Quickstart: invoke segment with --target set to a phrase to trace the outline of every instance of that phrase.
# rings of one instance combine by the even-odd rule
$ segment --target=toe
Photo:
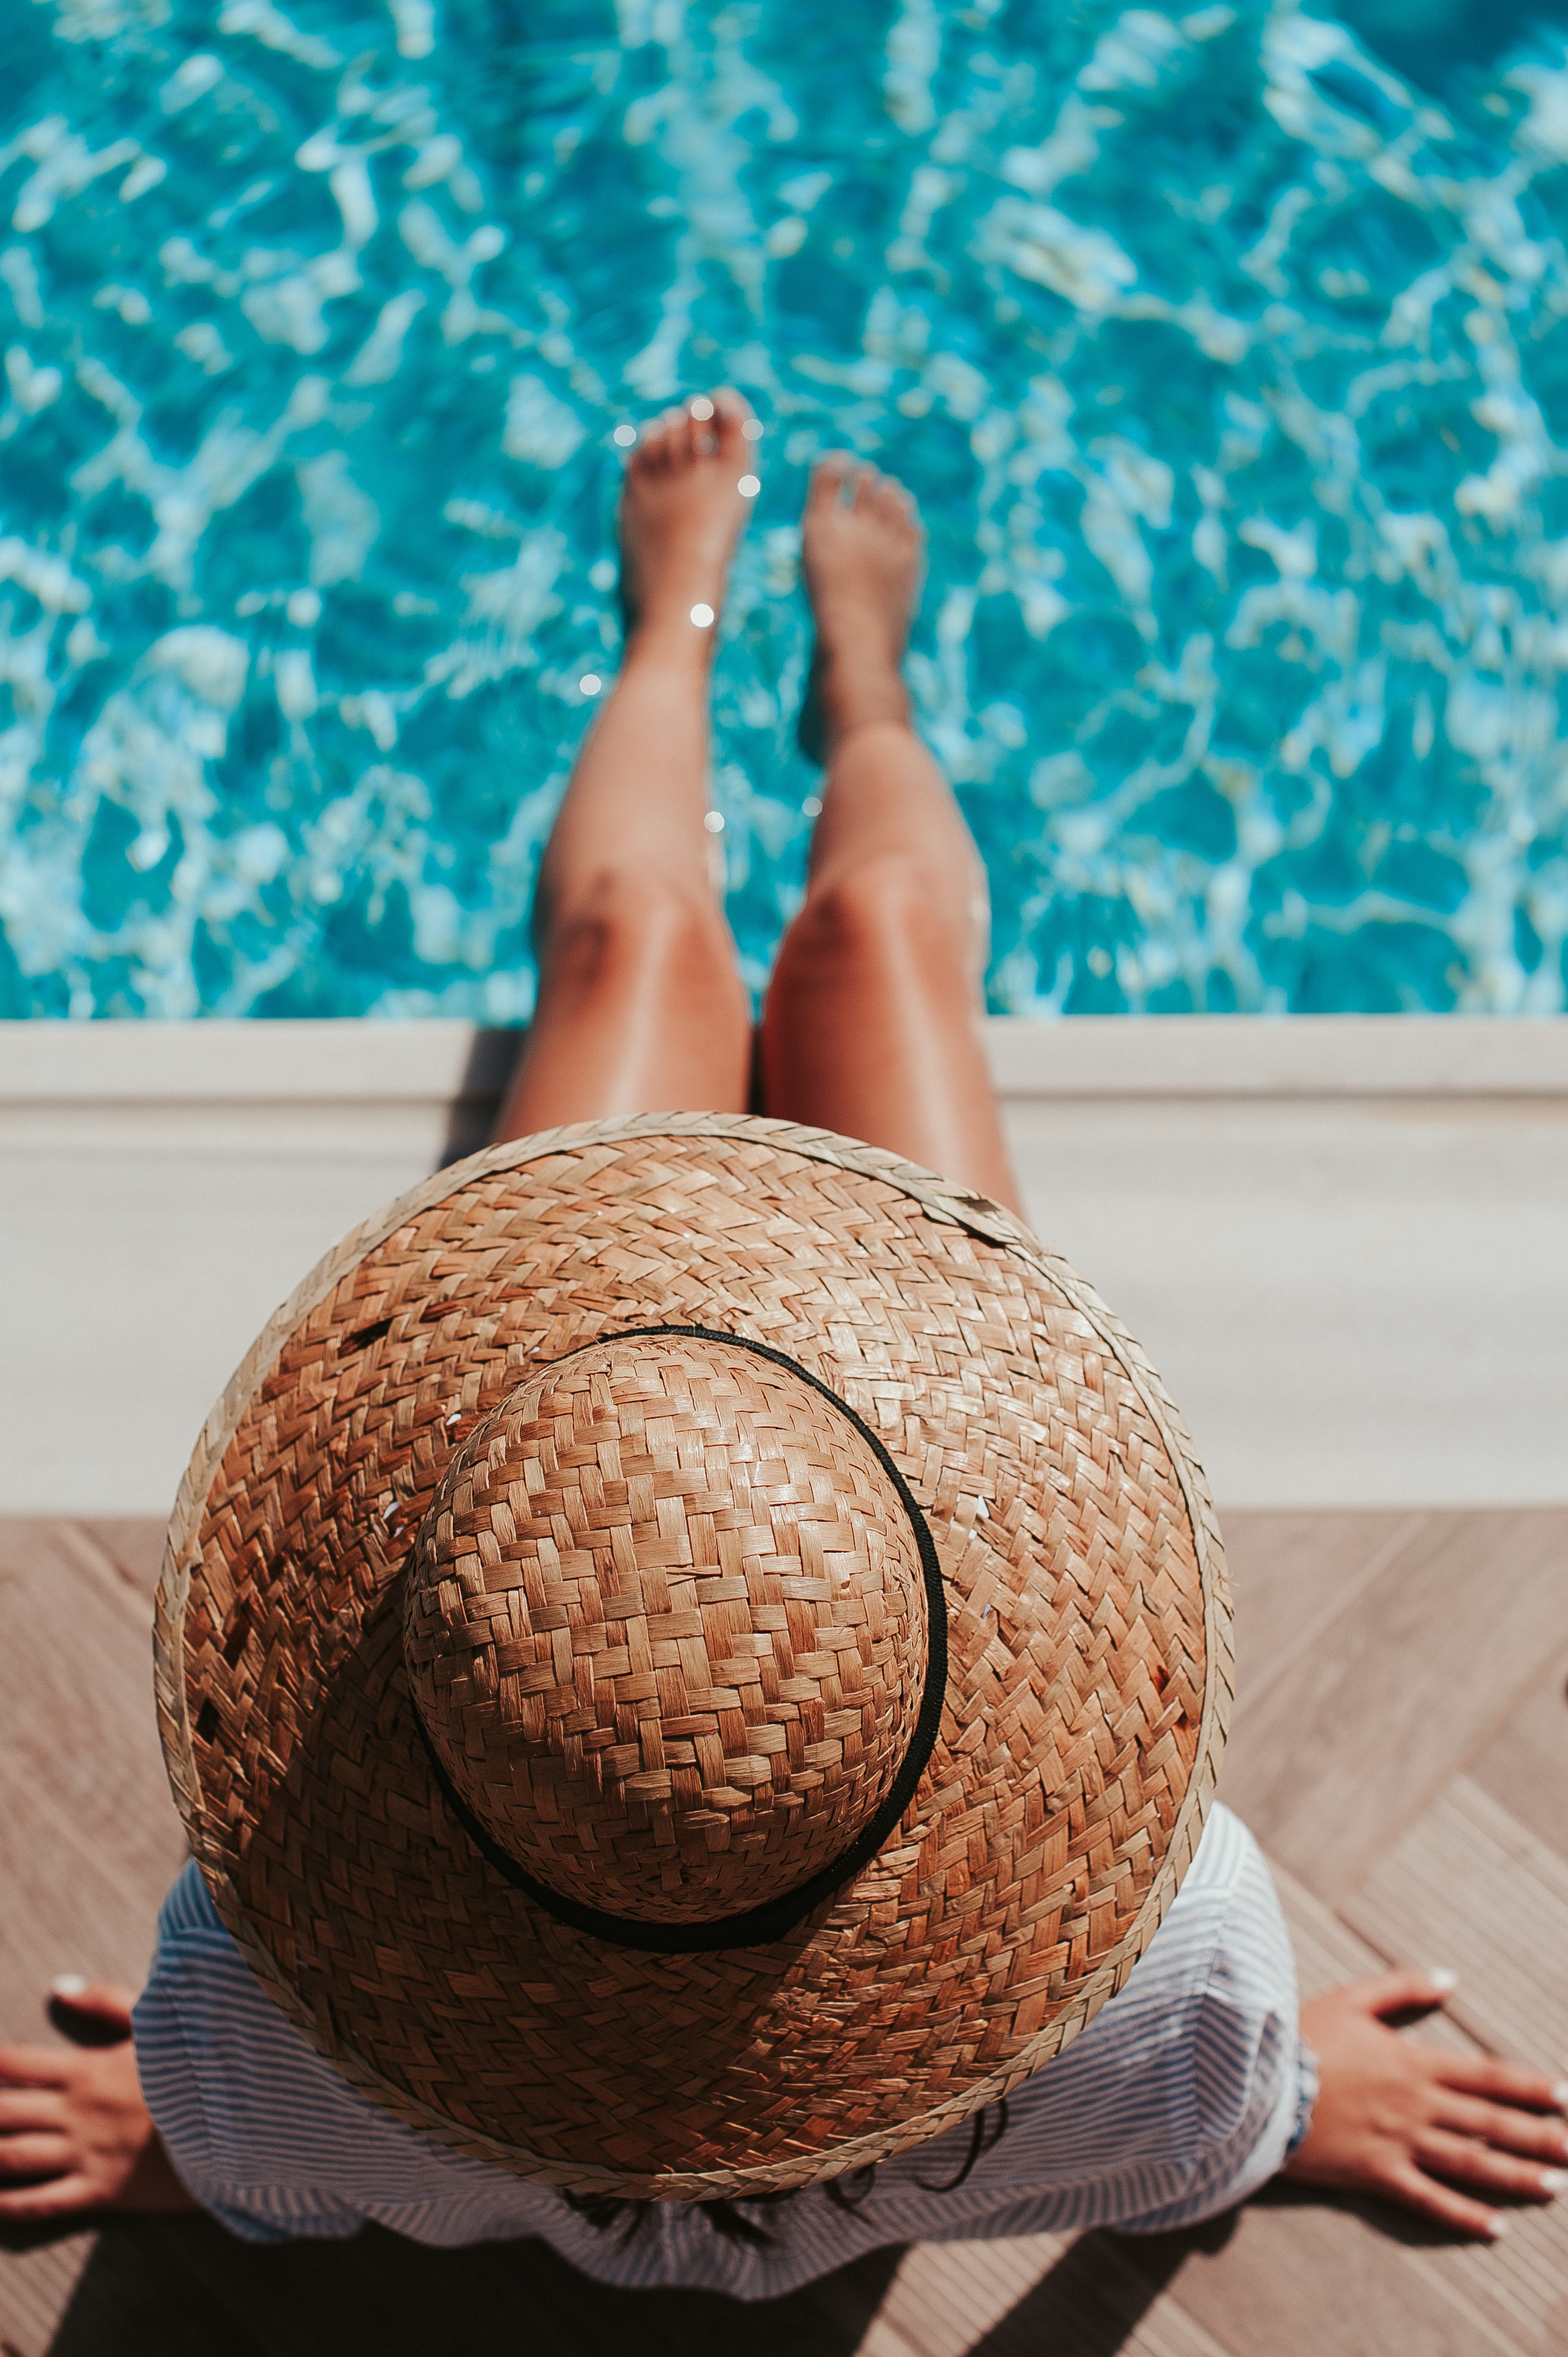
[[[645,425],[633,464],[645,473],[658,475],[668,469],[672,456],[672,438],[676,428],[683,423],[683,413],[678,410],[666,410]]]
[[[811,479],[808,504],[811,509],[827,510],[840,502],[845,483],[855,463],[851,453],[841,451],[827,453],[818,461]]]
[[[753,440],[746,432],[746,425],[755,422],[749,405],[735,388],[725,387],[714,395],[714,413],[713,429],[719,452],[726,460],[750,462]]]

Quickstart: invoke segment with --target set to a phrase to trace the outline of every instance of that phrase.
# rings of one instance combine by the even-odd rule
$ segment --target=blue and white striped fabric
[[[881,2166],[856,2215],[844,2214],[820,2187],[750,2213],[776,2238],[770,2249],[736,2245],[693,2204],[656,2203],[634,2235],[595,2229],[556,2193],[436,2146],[352,2088],[285,2021],[221,1926],[194,1865],[184,1871],[164,1905],[152,1977],[134,2011],[135,2050],[146,2100],[174,2163],[193,2195],[240,2234],[255,2240],[349,2235],[370,2219],[431,2245],[539,2234],[589,2275],[627,2287],[681,2284],[756,2299],[778,2296],[875,2247],[918,2240],[984,2239],[1103,2225],[1152,2233],[1204,2219],[1246,2197],[1278,2169],[1311,2107],[1316,2067],[1298,2040],[1294,1962],[1272,1882],[1252,1836],[1224,1807],[1215,1807],[1176,1902],[1124,1989],[1062,2055],[1013,2093],[1008,2129],[956,2190],[930,2192],[957,2175],[971,2146],[967,2124]]]

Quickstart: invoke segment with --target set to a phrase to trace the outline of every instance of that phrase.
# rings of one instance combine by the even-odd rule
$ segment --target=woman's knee
[[[637,986],[679,975],[717,989],[730,982],[740,992],[732,943],[721,914],[710,897],[657,871],[638,874],[608,864],[547,913],[544,963],[549,976],[583,991],[597,987]]]
[[[899,852],[881,853],[826,877],[813,886],[788,939],[780,969],[809,975],[820,972],[835,976],[882,967],[929,970],[967,966],[967,911],[951,878],[933,870],[929,862]]]

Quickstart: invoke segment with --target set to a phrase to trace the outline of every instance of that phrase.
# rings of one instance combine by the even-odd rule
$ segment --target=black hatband
[[[910,1743],[885,1800],[848,1848],[800,1886],[756,1907],[699,1923],[650,1921],[615,1916],[581,1904],[529,1875],[493,1837],[455,1788],[414,1702],[414,1721],[446,1805],[475,1846],[496,1871],[555,1918],[578,1931],[624,1947],[665,1953],[703,1953],[776,1943],[868,1865],[900,1822],[913,1797],[937,1739],[947,1685],[946,1607],[939,1556],[926,1518],[886,1446],[862,1417],[822,1381],[781,1351],[738,1335],[686,1323],[626,1329],[605,1335],[567,1355],[638,1339],[693,1338],[742,1349],[788,1370],[817,1391],[851,1423],[874,1452],[904,1506],[917,1542],[928,1607],[928,1661],[921,1702]]]

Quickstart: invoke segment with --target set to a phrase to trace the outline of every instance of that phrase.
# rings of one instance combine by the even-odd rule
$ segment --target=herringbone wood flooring
[[[0,2357],[461,2357],[476,2348],[526,2348],[530,2357],[587,2357],[630,2341],[651,2357],[809,2352],[820,2357],[1546,2357],[1568,2345],[1568,2210],[1520,2209],[1504,2243],[1482,2251],[1385,2212],[1280,2193],[1189,2234],[1139,2240],[1104,2234],[886,2251],[783,2301],[743,2309],[713,2295],[606,2293],[533,2243],[441,2255],[370,2231],[349,2245],[242,2246],[209,2221],[127,2222],[26,2249],[0,2243]],[[1463,1975],[1448,2035],[1562,2070],[1568,2062],[1568,1510],[1477,1513],[1233,1514],[1225,1521],[1236,1583],[1241,1687],[1221,1793],[1251,1824],[1274,1861],[1308,1991],[1388,1960],[1451,1964]],[[182,1852],[152,1728],[148,1625],[161,1533],[147,1523],[0,1523],[0,2036],[39,2036],[39,1991],[61,1969],[134,1979],[145,1967],[157,1903]]]

